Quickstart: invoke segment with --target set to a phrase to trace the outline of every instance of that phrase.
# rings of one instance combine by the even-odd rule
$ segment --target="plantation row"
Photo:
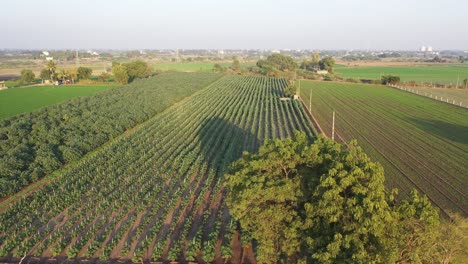
[[[347,141],[356,137],[365,151],[385,166],[387,186],[391,188],[398,188],[403,196],[407,194],[414,188],[428,195],[433,203],[445,211],[458,212],[464,215],[468,214],[467,194],[468,184],[468,175],[466,171],[466,162],[468,158],[468,110],[441,103],[386,87],[348,84],[307,82],[303,82],[302,94],[308,105],[310,91],[313,90],[312,111],[318,121],[327,134],[331,133],[332,110],[336,110],[336,122],[335,126],[337,135]]]
[[[40,179],[44,176],[56,170],[63,165],[79,159],[85,154],[127,130],[157,114],[176,102],[207,86],[221,76],[216,74],[202,73],[197,74],[185,73],[169,73],[160,75],[147,79],[138,80],[129,85],[109,90],[93,96],[78,98],[57,105],[46,107],[34,112],[11,117],[0,121],[0,198],[14,194],[23,187]]]
[[[164,260],[211,261],[215,259],[228,259],[232,257],[232,242],[236,226],[230,217],[224,201],[223,175],[231,162],[239,158],[243,150],[255,151],[267,138],[284,138],[293,134],[294,130],[305,131],[311,141],[315,134],[300,104],[296,101],[279,101],[287,84],[286,80],[254,77],[227,76],[179,104],[168,109],[98,152],[86,157],[65,171],[49,184],[8,206],[0,215],[0,256],[28,254],[38,256],[98,257],[102,259],[117,258]]]

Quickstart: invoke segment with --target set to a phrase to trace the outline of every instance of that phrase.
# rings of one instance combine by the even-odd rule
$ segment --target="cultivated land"
[[[231,162],[239,158],[243,150],[254,151],[268,138],[284,138],[292,135],[295,130],[305,131],[311,141],[316,135],[299,101],[279,101],[287,84],[286,80],[258,77],[226,76],[119,137],[107,145],[64,169],[41,188],[21,193],[2,203],[0,207],[0,257],[12,253],[16,256],[27,254],[38,256],[98,257],[102,259],[115,258],[139,261],[143,259],[179,261],[187,260],[210,261],[232,258],[233,263],[240,263],[239,240],[233,248],[235,225],[229,215],[224,200],[223,176]]]
[[[30,87],[9,89],[0,91],[0,119],[2,119],[22,113],[30,112],[38,109],[42,107],[61,102],[71,98],[82,96],[90,95],[116,87],[109,85],[64,85],[62,86],[36,86]]]
[[[434,88],[416,87],[406,86],[405,88],[409,89],[411,92],[416,93],[420,95],[439,100],[444,101],[448,98],[450,104],[451,103],[458,105],[462,102],[462,106],[467,107],[468,105],[468,89],[458,89],[438,88]]]
[[[151,78],[139,79],[130,84],[98,93],[92,96],[85,96],[76,98],[31,112],[13,116],[0,121],[0,198],[6,197],[15,193],[24,186],[34,182],[65,164],[78,160],[86,153],[98,147],[129,129],[145,121],[181,100],[206,87],[213,82],[222,77],[222,75],[210,73],[178,73],[171,73],[159,74]]]
[[[332,111],[336,110],[336,130],[339,140],[349,141],[356,138],[365,151],[374,159],[380,162],[384,166],[386,178],[386,185],[391,188],[398,188],[404,196],[413,188],[428,195],[431,201],[446,212],[451,211],[458,212],[465,216],[468,214],[467,194],[468,186],[468,177],[466,161],[468,160],[468,110],[388,87],[368,85],[327,82],[301,81],[301,93],[306,105],[309,105],[310,91],[312,91],[312,112],[328,136],[331,132]]]
[[[449,84],[456,85],[458,76],[461,83],[466,78],[468,78],[468,63],[464,64],[450,64],[440,65],[436,64],[416,66],[382,66],[360,67],[352,67],[340,66],[336,68],[336,74],[345,78],[373,79],[374,80],[380,79],[381,75],[395,75],[400,76],[403,82],[407,82],[414,81],[418,83],[430,83]]]

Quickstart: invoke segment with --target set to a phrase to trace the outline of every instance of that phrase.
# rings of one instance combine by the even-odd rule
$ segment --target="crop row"
[[[466,192],[465,194],[467,178],[465,163],[467,159],[467,145],[462,143],[468,139],[463,131],[468,119],[468,112],[463,109],[430,100],[386,87],[329,83],[306,82],[304,86],[303,95],[308,100],[310,91],[313,90],[312,110],[318,121],[328,134],[331,130],[331,121],[332,111],[336,111],[336,132],[346,140],[357,138],[360,145],[364,147],[365,151],[382,164],[386,171],[387,186],[391,188],[398,188],[401,194],[405,195],[415,188],[428,195],[432,202],[445,211],[455,211],[464,214],[468,213]]]
[[[63,256],[107,259],[112,258],[140,260],[197,260],[201,254],[203,261],[212,261],[216,258],[230,259],[235,228],[224,202],[223,176],[231,162],[237,159],[244,150],[255,151],[266,139],[291,136],[295,129],[305,131],[311,140],[315,135],[300,103],[292,100],[279,101],[287,84],[286,80],[260,77],[226,76],[186,100],[156,116],[92,156],[87,157],[65,171],[43,188],[19,199],[0,214],[0,256],[8,255]]]

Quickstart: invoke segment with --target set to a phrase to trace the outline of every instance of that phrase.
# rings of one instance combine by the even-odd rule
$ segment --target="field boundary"
[[[438,100],[436,95],[435,98],[430,96],[424,95],[417,90],[414,90],[403,86],[393,85],[388,85],[386,86],[392,88],[396,89],[416,95],[423,97],[424,97],[440,102],[455,106],[463,108],[468,109],[468,105],[463,105],[463,102],[454,103],[456,102],[456,101],[452,99],[452,103],[447,97],[446,100],[443,100],[443,97],[440,97],[440,100]]]
[[[318,122],[312,114],[310,110],[305,104],[302,98],[299,95],[299,100],[300,100],[304,108],[305,110],[306,108],[306,112],[312,122],[312,123],[314,127],[317,131],[317,132],[326,136],[327,136],[324,132],[322,128],[321,127]]]

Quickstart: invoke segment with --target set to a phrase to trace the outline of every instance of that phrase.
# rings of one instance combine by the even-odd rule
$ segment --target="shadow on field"
[[[250,152],[255,152],[258,150],[259,140],[250,131],[250,127],[243,129],[234,124],[229,121],[219,117],[215,117],[207,120],[201,125],[197,135],[201,143],[201,148],[202,152],[209,164],[209,168],[217,172],[217,177],[222,177],[228,170],[231,163],[237,160],[242,156],[242,152],[246,150]],[[232,256],[229,263],[256,263],[254,253],[254,246],[246,247],[242,245],[239,233],[236,232],[232,246]],[[208,219],[208,225],[213,225],[216,215],[216,208],[212,208],[211,215]],[[226,263],[217,252],[214,263]],[[208,239],[205,229],[205,235],[204,239]],[[223,242],[220,239],[218,243]]]
[[[256,152],[261,142],[250,132],[250,129],[243,129],[234,124],[229,121],[219,117],[215,117],[209,119],[204,122],[198,132],[198,138],[200,139],[202,151],[209,161],[210,167],[217,170],[219,172],[226,172],[230,164],[241,157],[243,151]]]
[[[461,143],[468,146],[468,126],[457,124],[448,123],[440,120],[434,120],[422,119],[410,118],[409,120],[418,127],[423,130],[440,137],[456,142]]]

